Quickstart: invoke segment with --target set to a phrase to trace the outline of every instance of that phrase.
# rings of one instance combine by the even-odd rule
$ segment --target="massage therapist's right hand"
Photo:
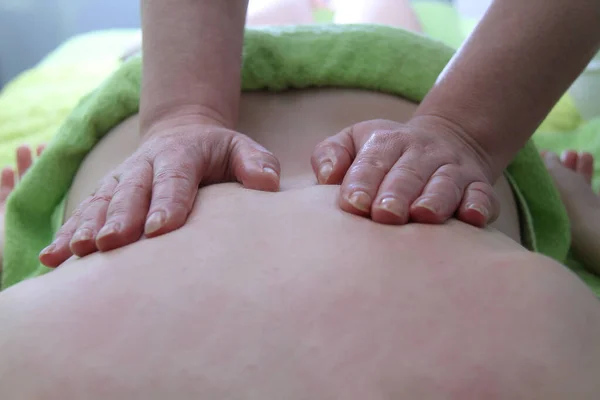
[[[247,188],[266,191],[277,191],[279,187],[280,166],[274,155],[248,137],[224,127],[213,120],[192,115],[162,119],[147,130],[144,141],[138,150],[113,171],[103,178],[92,195],[82,202],[59,231],[53,243],[40,253],[40,260],[45,266],[56,267],[74,255],[82,257],[97,251],[106,251],[118,248],[137,241],[144,235],[148,237],[155,237],[175,230],[184,225],[191,210],[200,185],[237,181]]]

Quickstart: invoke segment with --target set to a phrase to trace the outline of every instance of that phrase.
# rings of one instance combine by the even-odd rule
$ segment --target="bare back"
[[[0,397],[52,399],[102,398],[255,399],[393,399],[404,398],[595,399],[600,390],[596,375],[600,369],[600,308],[590,291],[562,266],[525,250],[518,242],[519,226],[515,204],[505,179],[497,183],[504,208],[496,229],[480,230],[453,220],[443,226],[411,225],[397,227],[380,225],[343,212],[336,205],[336,186],[317,186],[308,159],[318,141],[357,121],[379,118],[407,120],[416,106],[404,100],[374,93],[343,90],[322,90],[269,94],[245,94],[239,128],[275,153],[282,163],[282,192],[265,193],[246,190],[234,183],[201,188],[187,224],[176,232],[111,252],[69,261],[54,273],[17,285],[0,296],[0,365]],[[93,190],[95,182],[137,147],[137,121],[134,117],[113,131],[87,158],[74,183],[69,202],[70,210]],[[33,373],[40,378],[36,386],[18,385]]]

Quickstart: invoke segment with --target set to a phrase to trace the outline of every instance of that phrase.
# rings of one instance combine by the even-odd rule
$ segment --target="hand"
[[[192,116],[162,120],[147,132],[145,141],[136,152],[100,182],[95,192],[81,204],[59,231],[54,242],[41,253],[40,260],[46,266],[57,267],[73,254],[82,257],[99,250],[106,251],[121,247],[139,240],[142,234],[152,237],[173,231],[184,225],[194,203],[199,185],[239,180],[246,188],[269,191],[278,191],[280,168],[277,159],[269,152],[245,135],[227,129],[216,123]]]
[[[499,204],[492,186],[494,179],[488,156],[478,149],[474,141],[439,122],[424,117],[404,124],[383,120],[366,121],[352,126],[320,143],[314,151],[311,163],[320,184],[341,184],[339,203],[342,209],[350,213],[372,218],[376,222],[391,224],[404,224],[410,221],[425,223],[440,224],[454,215],[464,222],[481,228],[496,219],[499,213]]]

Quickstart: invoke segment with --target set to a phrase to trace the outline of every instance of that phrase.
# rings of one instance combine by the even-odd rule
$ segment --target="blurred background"
[[[31,68],[45,56],[62,43],[75,35],[97,30],[120,28],[139,28],[139,0],[0,0],[0,87],[25,69]],[[492,0],[453,0],[452,2],[460,14],[467,17],[480,18]]]
[[[0,87],[22,71],[33,66],[49,53],[68,39],[78,34],[99,30],[117,28],[136,28],[140,26],[139,7],[139,0],[0,0]]]

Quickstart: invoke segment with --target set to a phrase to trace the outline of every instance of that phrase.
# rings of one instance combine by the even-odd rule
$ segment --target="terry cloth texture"
[[[453,50],[439,42],[402,30],[389,27],[365,25],[317,25],[313,26],[268,28],[247,31],[244,46],[242,85],[245,91],[269,90],[274,91],[320,87],[354,88],[389,93],[417,102],[423,99],[453,54]],[[138,111],[141,75],[141,58],[136,58],[125,64],[96,90],[82,100],[62,126],[41,157],[12,194],[7,204],[6,227],[6,242],[2,287],[7,287],[27,278],[49,271],[38,262],[38,252],[51,242],[62,222],[65,203],[72,181],[83,159],[111,129]],[[506,173],[517,193],[523,220],[523,235],[529,248],[563,262],[569,249],[569,221],[557,192],[533,144],[528,143],[510,165]]]

